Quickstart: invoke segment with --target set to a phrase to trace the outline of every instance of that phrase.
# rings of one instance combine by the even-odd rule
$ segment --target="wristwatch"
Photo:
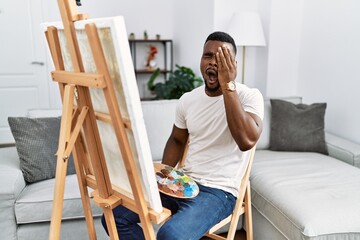
[[[227,83],[227,88],[225,89],[232,92],[236,90],[236,85],[235,81],[231,81]]]

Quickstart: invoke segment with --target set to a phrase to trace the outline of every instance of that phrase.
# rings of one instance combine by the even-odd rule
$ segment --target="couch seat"
[[[51,179],[29,184],[28,184],[18,197],[15,204],[15,208],[16,220],[18,224],[41,222],[48,222],[51,218],[53,194],[55,179]],[[77,180],[77,176],[75,175],[68,175],[66,178],[62,217],[63,220],[84,218],[82,203]],[[91,200],[92,212],[94,217],[102,215],[102,209],[98,207]],[[90,194],[92,190],[88,188],[89,194]]]
[[[250,179],[252,190],[252,203],[255,208],[288,239],[296,240],[305,239],[360,239],[360,169],[328,156],[316,153],[302,152],[278,152],[266,150],[259,150],[256,152]]]

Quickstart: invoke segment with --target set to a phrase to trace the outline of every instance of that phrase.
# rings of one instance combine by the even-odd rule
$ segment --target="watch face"
[[[230,81],[228,84],[228,90],[233,91],[235,91],[236,87],[236,85],[234,81]]]

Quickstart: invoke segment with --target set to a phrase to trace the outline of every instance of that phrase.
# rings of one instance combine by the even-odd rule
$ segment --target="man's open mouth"
[[[218,79],[218,74],[216,70],[212,69],[210,69],[210,68],[206,70],[206,74],[208,75],[208,80],[209,78],[210,83],[215,83]]]

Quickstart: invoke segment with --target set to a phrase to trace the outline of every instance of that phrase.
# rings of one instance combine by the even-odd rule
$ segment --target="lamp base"
[[[242,76],[241,83],[244,84],[245,84],[244,80],[245,66],[245,46],[242,46]]]

